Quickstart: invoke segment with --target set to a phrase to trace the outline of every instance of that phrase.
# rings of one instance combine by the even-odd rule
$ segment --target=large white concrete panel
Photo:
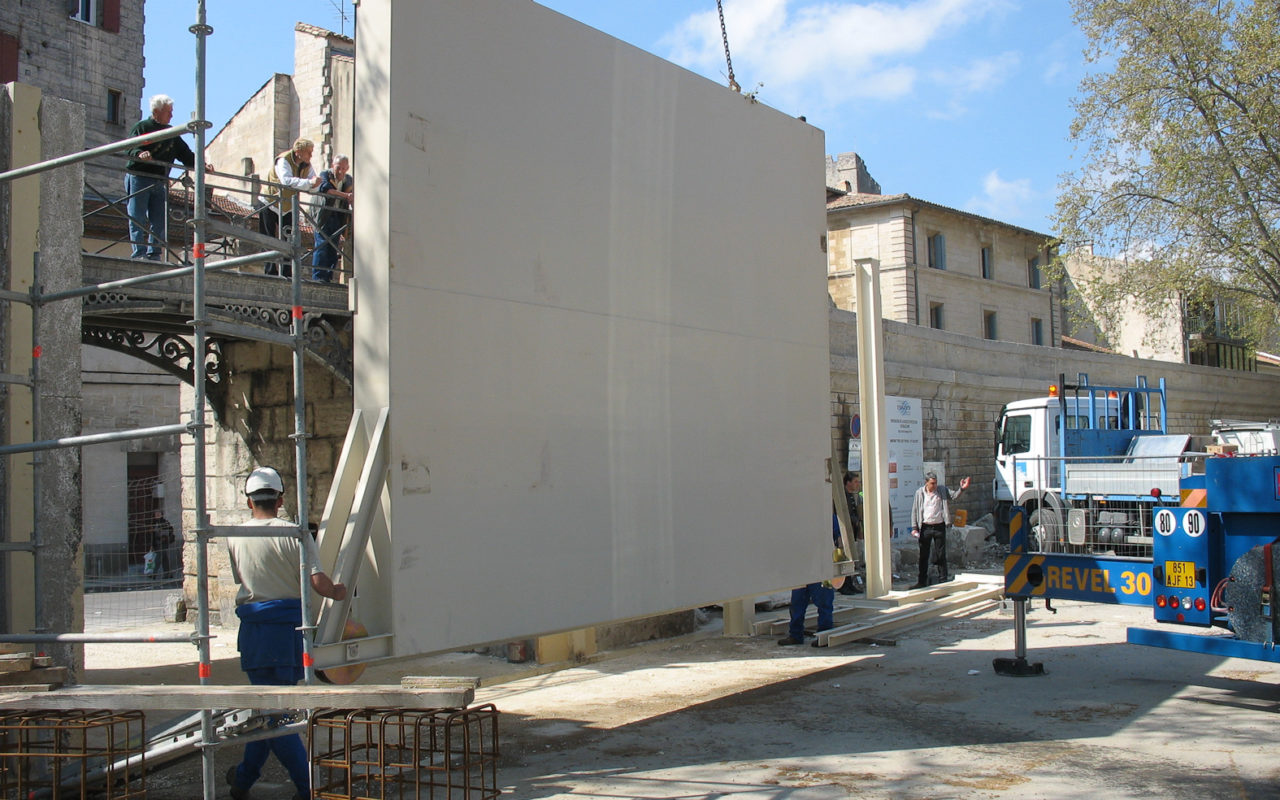
[[[382,587],[361,587],[362,596],[392,603],[396,653],[425,652],[642,616],[805,583],[830,573],[830,489],[824,482],[830,432],[822,134],[815,129],[526,0],[402,3],[363,1],[358,32],[356,168],[361,182],[356,227],[356,405],[376,419],[379,407],[391,407],[391,527],[389,541],[376,543]]]

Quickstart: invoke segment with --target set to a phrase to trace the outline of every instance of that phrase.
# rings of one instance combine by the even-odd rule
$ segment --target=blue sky
[[[859,152],[885,193],[901,193],[1048,233],[1059,176],[1073,168],[1072,146],[1067,140],[1072,100],[1083,71],[1083,38],[1072,23],[1068,0],[723,0],[735,75],[741,86],[767,104],[825,130],[827,153]],[[275,72],[292,73],[293,24],[301,21],[352,34],[351,0],[206,0],[206,14],[216,33],[208,41],[207,107],[215,132]],[[544,0],[541,4],[723,84],[726,73],[715,0],[650,0],[624,3],[605,0]],[[186,119],[194,107],[194,37],[186,30],[195,20],[195,1],[151,0],[146,5],[146,95],[163,92],[176,98],[176,119]]]

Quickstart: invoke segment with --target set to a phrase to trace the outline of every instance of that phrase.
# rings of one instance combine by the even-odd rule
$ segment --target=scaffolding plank
[[[464,708],[474,700],[474,689],[464,685],[424,688],[406,688],[396,685],[335,686],[260,686],[122,685],[102,686],[82,685],[39,694],[7,692],[0,695],[0,708],[82,709],[97,708],[152,711],[221,709],[234,708],[275,709],[353,708],[380,707],[417,709],[430,708]]]

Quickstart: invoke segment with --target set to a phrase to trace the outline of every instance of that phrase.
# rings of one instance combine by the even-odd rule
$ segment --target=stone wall
[[[289,76],[277,73],[243,105],[206,146],[206,159],[217,171],[234,175],[256,175],[263,180],[270,171],[275,155],[291,147],[290,122],[292,117],[291,80]],[[248,197],[242,194],[233,198],[245,205],[249,204]],[[220,185],[227,180],[219,178],[214,181]],[[244,163],[246,158],[251,160],[251,164]]]
[[[210,411],[205,419],[212,424],[206,432],[206,491],[211,525],[240,525],[249,518],[242,486],[250,470],[262,464],[278,468],[286,485],[285,517],[296,517],[298,503],[295,486],[296,464],[294,440],[289,437],[295,432],[292,351],[279,346],[253,342],[229,342],[223,344],[223,363],[228,386],[228,399],[222,419],[215,421]],[[308,361],[304,373],[307,443],[307,520],[315,525],[320,521],[351,417],[352,395],[350,388],[314,362]],[[225,545],[218,540],[209,548],[211,608],[226,626],[236,624],[231,612],[236,587],[231,583]],[[191,530],[196,524],[191,483],[194,478],[194,447],[183,447],[182,464],[184,492],[183,530]],[[189,608],[195,608],[196,545],[189,543],[183,558],[187,575],[184,590]],[[193,401],[190,387],[184,387],[183,407],[188,409]]]
[[[925,460],[945,462],[949,481],[968,474],[974,482],[957,505],[968,510],[971,521],[991,510],[995,427],[1002,406],[1010,401],[1042,395],[1064,373],[1071,382],[1083,371],[1094,384],[1133,385],[1137,375],[1145,375],[1150,386],[1166,378],[1170,432],[1208,434],[1211,418],[1266,419],[1280,417],[1280,376],[1225,370],[1119,356],[986,340],[885,320],[885,394],[921,398]],[[830,319],[833,432],[838,453],[846,453],[850,414],[857,411],[858,394],[855,314],[833,308]]]
[[[0,31],[18,39],[18,81],[41,88],[46,95],[76,102],[85,106],[84,147],[95,147],[124,138],[133,124],[150,112],[143,113],[143,74],[144,0],[120,0],[119,31],[113,32],[103,27],[101,19],[94,25],[69,18],[64,2],[0,2]],[[100,191],[118,196],[124,192],[122,174],[90,166],[86,177]],[[107,90],[120,91],[122,119],[116,124],[107,121]],[[153,93],[164,93],[167,87],[154,87]],[[176,118],[186,118],[180,111]]]

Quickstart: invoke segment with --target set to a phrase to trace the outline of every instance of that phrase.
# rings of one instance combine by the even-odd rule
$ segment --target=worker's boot
[[[247,800],[249,793],[248,789],[243,789],[239,788],[236,782],[236,775],[237,767],[233,766],[229,768],[226,777],[226,781],[229,787],[230,793],[232,800]]]

